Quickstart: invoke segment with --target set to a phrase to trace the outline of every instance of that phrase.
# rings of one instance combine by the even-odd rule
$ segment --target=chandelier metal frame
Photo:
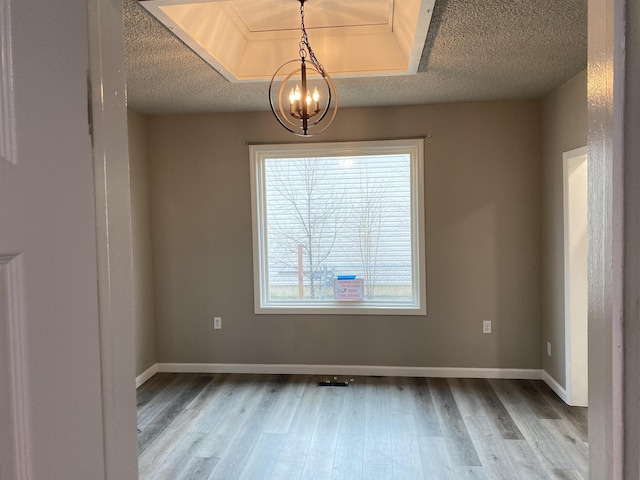
[[[312,136],[324,132],[333,122],[337,113],[338,97],[334,82],[318,60],[309,42],[304,21],[304,4],[306,0],[298,0],[300,4],[301,30],[301,39],[299,43],[299,59],[290,60],[281,65],[275,72],[269,85],[269,101],[271,110],[278,121],[286,130],[300,136]],[[308,90],[307,75],[310,70],[321,76],[328,93],[325,108],[320,108],[318,102]],[[301,87],[297,101],[290,97],[288,113],[283,106],[283,99],[289,80],[299,72]],[[300,64],[300,68],[295,69],[285,76],[277,92],[277,109],[274,103],[274,94],[276,90],[274,84],[281,73],[287,67],[296,62]],[[311,132],[310,129],[319,128],[319,130]],[[296,84],[296,93],[299,88]],[[312,109],[312,100],[314,104]]]

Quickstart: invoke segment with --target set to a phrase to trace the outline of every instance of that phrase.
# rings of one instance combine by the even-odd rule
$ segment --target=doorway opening
[[[587,273],[587,259],[588,255],[587,240],[587,212],[588,208],[587,185],[588,174],[587,161],[587,146],[564,152],[563,157],[564,187],[564,230],[565,302],[565,350],[567,398],[571,406],[588,406],[588,326],[587,317],[588,311],[587,292],[588,288]]]

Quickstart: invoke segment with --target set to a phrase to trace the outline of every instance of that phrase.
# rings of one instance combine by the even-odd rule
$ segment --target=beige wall
[[[148,123],[158,362],[266,363],[528,368],[541,368],[540,304],[541,224],[540,199],[541,116],[538,101],[505,102],[341,110],[335,124],[320,140],[356,140],[433,135],[426,142],[426,217],[428,317],[387,316],[253,315],[252,248],[248,142],[289,142],[296,139],[279,127],[269,112],[151,117]],[[494,334],[482,334],[482,320],[493,319]],[[223,330],[213,331],[212,316],[223,316]]]
[[[147,145],[147,117],[132,111],[128,111],[128,127],[131,197],[132,225],[132,247],[134,292],[136,364],[134,368],[138,376],[157,362],[156,355],[156,340],[153,297],[153,278],[149,200],[149,175]]]
[[[542,203],[543,207],[542,246],[542,335],[543,367],[561,386],[566,387],[565,383],[564,284],[564,228],[563,205],[563,152],[587,145],[587,76],[585,70],[568,81],[546,97],[542,105],[543,136]],[[552,357],[546,355],[546,341],[552,343]]]

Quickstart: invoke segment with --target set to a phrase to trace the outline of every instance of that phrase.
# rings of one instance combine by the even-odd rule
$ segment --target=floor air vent
[[[332,378],[333,379],[327,379],[323,381],[318,382],[318,387],[348,387],[350,382],[353,382],[353,377],[349,380],[338,380],[337,376]]]

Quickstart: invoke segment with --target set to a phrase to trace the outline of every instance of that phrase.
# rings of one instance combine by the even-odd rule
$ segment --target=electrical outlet
[[[222,329],[222,318],[220,317],[214,317],[214,329]]]
[[[550,356],[551,356],[551,343],[549,342],[548,341],[546,345],[547,347],[547,355]]]
[[[487,334],[492,332],[492,323],[490,320],[486,320],[484,321],[483,322],[483,333]]]

